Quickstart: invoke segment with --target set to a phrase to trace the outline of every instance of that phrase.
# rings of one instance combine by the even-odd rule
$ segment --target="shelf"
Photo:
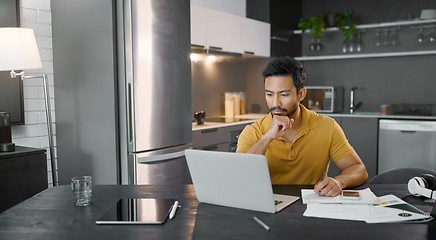
[[[430,50],[428,51],[415,51],[401,52],[379,53],[357,54],[350,54],[336,55],[314,56],[307,56],[295,57],[296,60],[303,61],[307,61],[328,60],[351,59],[360,58],[371,58],[390,57],[409,56],[430,55],[434,55],[436,54],[436,50]]]
[[[356,25],[356,29],[360,29],[381,28],[388,27],[403,26],[410,25],[429,24],[436,23],[436,19],[432,19],[428,20],[423,20],[403,21],[390,22],[382,23],[370,24]],[[332,28],[327,28],[322,31],[327,32],[333,32],[338,31],[340,30],[336,27],[330,27]],[[302,34],[302,30],[295,30],[294,29],[293,34]],[[310,33],[310,30],[308,30],[304,33]]]

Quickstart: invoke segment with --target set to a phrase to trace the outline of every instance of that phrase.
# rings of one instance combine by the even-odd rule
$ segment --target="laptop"
[[[276,213],[299,199],[300,197],[277,194],[273,193],[266,157],[264,155],[241,153],[237,153],[195,150],[189,149],[184,151],[192,179],[197,198],[199,202],[263,212]]]

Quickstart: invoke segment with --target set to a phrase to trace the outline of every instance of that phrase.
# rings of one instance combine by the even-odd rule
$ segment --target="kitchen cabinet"
[[[302,5],[302,1],[291,1],[277,0],[273,1],[259,0],[246,0],[246,17],[248,18],[270,23],[270,27],[269,46],[270,48],[268,56],[275,57],[280,57],[284,55],[295,56],[301,56],[301,47],[302,43],[301,39],[301,35],[289,34],[289,29],[297,29],[299,20],[302,16],[303,10]]]
[[[195,5],[191,4],[191,45],[203,47],[207,49],[236,53],[246,53],[261,56],[270,57],[270,24],[263,22],[250,19],[224,12]]]
[[[207,47],[210,48],[217,49],[228,52],[242,53],[242,18],[239,16],[211,9],[207,9],[206,22],[207,23],[206,30]]]
[[[269,57],[270,55],[270,24],[255,20],[247,18],[242,18],[242,46],[244,53],[250,53],[255,55]]]
[[[213,151],[222,151],[227,152],[236,150],[235,148],[237,141],[238,136],[240,132],[244,129],[247,124],[242,124],[227,126],[217,126],[217,127],[198,130],[194,130],[192,135],[193,139],[193,145],[194,149],[208,150]]]
[[[191,44],[193,45],[197,45],[205,47],[206,45],[206,20],[207,8],[191,4],[190,6],[191,10],[191,19],[190,23],[191,27]]]
[[[436,55],[436,50],[418,50],[416,51],[410,51],[388,52],[367,53],[349,54],[330,55],[310,56],[306,56],[296,57],[297,60],[303,61],[326,60],[344,59],[363,58],[393,57],[404,56],[430,55]],[[368,24],[356,25],[356,32],[359,30],[364,31],[367,29],[382,28],[391,28],[395,27],[420,25],[431,24],[428,26],[432,27],[436,23],[436,19],[429,20],[422,20],[404,21],[388,22],[382,23]],[[337,32],[339,35],[339,29],[335,27],[331,27],[324,30],[324,32]],[[293,33],[298,35],[303,34],[301,30],[294,30]],[[305,32],[305,34],[310,34],[310,30]]]
[[[0,186],[2,193],[0,196],[0,212],[1,212],[27,199],[40,192],[48,187],[47,170],[47,158],[44,149],[39,149],[26,147],[16,146],[16,150],[13,152],[0,152]]]
[[[335,119],[342,128],[348,140],[351,145],[355,150],[360,157],[367,169],[368,175],[369,180],[377,174],[377,152],[378,146],[377,142],[378,136],[378,118],[367,118],[345,117],[335,117]],[[333,176],[340,174],[339,170],[333,162],[331,162],[328,175]]]

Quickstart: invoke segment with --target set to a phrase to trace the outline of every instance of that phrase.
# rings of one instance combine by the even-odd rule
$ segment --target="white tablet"
[[[132,198],[130,199],[120,199],[117,204],[96,221],[96,224],[161,224],[165,222],[176,199],[166,199],[144,198]]]

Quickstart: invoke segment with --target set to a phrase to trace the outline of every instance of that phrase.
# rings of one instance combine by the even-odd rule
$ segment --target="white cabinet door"
[[[270,57],[270,24],[252,19],[244,18],[242,22],[242,47],[243,51],[247,53],[251,53],[258,56],[263,56]]]
[[[239,53],[242,53],[242,17],[219,11],[211,9],[208,9],[207,14],[206,34],[207,44],[209,48],[215,47],[220,48],[224,51]]]
[[[194,5],[191,4],[191,44],[197,45],[205,47],[207,43],[206,36],[206,16],[208,9],[200,6]]]

